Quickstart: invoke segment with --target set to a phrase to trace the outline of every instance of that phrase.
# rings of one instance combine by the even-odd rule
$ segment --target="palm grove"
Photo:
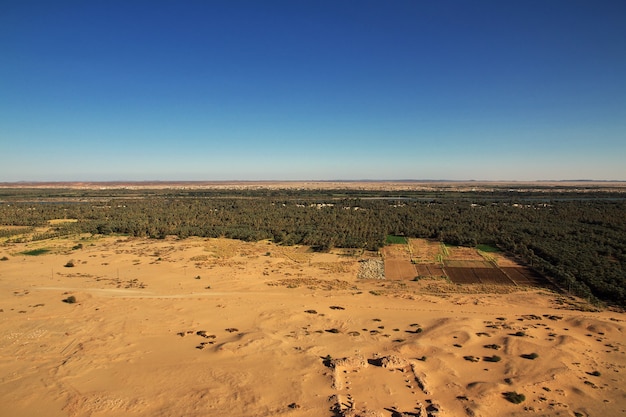
[[[0,236],[10,237],[46,224],[49,219],[72,218],[78,222],[60,224],[49,231],[33,237],[41,239],[78,233],[113,234],[159,238],[174,236],[225,237],[250,241],[269,239],[284,245],[304,244],[322,250],[338,247],[361,248],[376,250],[384,245],[387,234],[436,239],[449,244],[471,246],[488,243],[517,256],[577,295],[626,307],[626,197],[618,193],[577,193],[559,194],[524,192],[520,193],[490,192],[460,193],[456,192],[410,193],[339,191],[210,191],[134,191],[78,192],[70,190],[3,190],[0,194],[0,224],[23,227],[19,229],[0,230]]]

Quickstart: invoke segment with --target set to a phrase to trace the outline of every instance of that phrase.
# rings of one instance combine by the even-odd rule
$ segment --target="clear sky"
[[[504,180],[579,179],[626,180],[626,1],[527,0],[521,1],[369,0],[145,1],[131,0],[55,1],[0,0],[0,181],[215,180],[446,179]]]

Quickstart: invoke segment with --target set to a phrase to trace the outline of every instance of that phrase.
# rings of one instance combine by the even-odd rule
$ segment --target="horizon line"
[[[541,179],[529,180],[507,179],[391,179],[371,179],[366,178],[362,179],[226,179],[214,180],[210,179],[196,180],[181,180],[173,179],[169,180],[157,179],[135,180],[125,180],[121,179],[111,180],[31,180],[5,181],[0,181],[0,185],[52,184],[144,184],[148,183],[171,184],[175,184],[186,183],[191,184],[214,183],[301,183],[305,182],[322,183],[438,183],[547,183],[551,182],[570,183],[625,183],[626,179],[586,179],[582,178],[576,179]]]

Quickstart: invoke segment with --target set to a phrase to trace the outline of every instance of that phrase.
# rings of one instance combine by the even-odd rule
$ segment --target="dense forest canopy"
[[[546,189],[512,190],[503,188],[489,191],[473,190],[462,192],[452,190],[414,191],[260,189],[256,190],[140,190],[0,189],[0,225],[23,226],[19,229],[0,231],[5,237],[29,227],[42,226],[52,219],[78,219],[77,222],[59,224],[51,231],[35,238],[44,238],[78,233],[117,234],[163,238],[169,235],[231,238],[251,241],[269,239],[284,245],[305,244],[324,250],[334,247],[354,247],[375,250],[384,245],[386,236],[391,234],[436,239],[450,244],[472,246],[483,243],[494,245],[521,258],[565,288],[581,296],[626,306],[626,194],[612,191],[575,190],[567,192],[556,192]]]

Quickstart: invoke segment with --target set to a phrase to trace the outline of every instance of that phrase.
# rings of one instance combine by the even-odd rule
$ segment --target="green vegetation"
[[[403,236],[387,235],[385,240],[385,244],[406,244],[408,243],[407,239]]]
[[[486,253],[496,253],[501,251],[497,248],[490,245],[484,244],[480,244],[475,247],[479,250]]]
[[[49,250],[51,249],[42,248],[38,248],[40,249],[37,249],[21,252],[21,254],[29,256],[37,256],[45,254],[51,251]]]
[[[35,235],[10,237],[16,241],[41,240],[84,233],[159,238],[174,236],[224,237],[250,241],[267,239],[282,245],[306,245],[323,250],[334,248],[356,248],[362,250],[379,250],[391,236],[406,241],[405,237],[428,238],[442,242],[442,254],[446,256],[446,245],[476,247],[486,253],[492,248],[498,248],[521,259],[538,272],[550,278],[560,289],[594,302],[600,300],[626,307],[626,192],[564,187],[559,190],[539,184],[530,188],[520,187],[514,191],[506,187],[460,192],[444,185],[437,191],[310,190],[282,189],[239,190],[155,189],[136,190],[0,189],[0,218],[5,226],[27,230],[42,226],[48,229]],[[51,225],[48,220],[71,218],[78,221]],[[35,250],[23,254],[38,255],[46,252]]]

